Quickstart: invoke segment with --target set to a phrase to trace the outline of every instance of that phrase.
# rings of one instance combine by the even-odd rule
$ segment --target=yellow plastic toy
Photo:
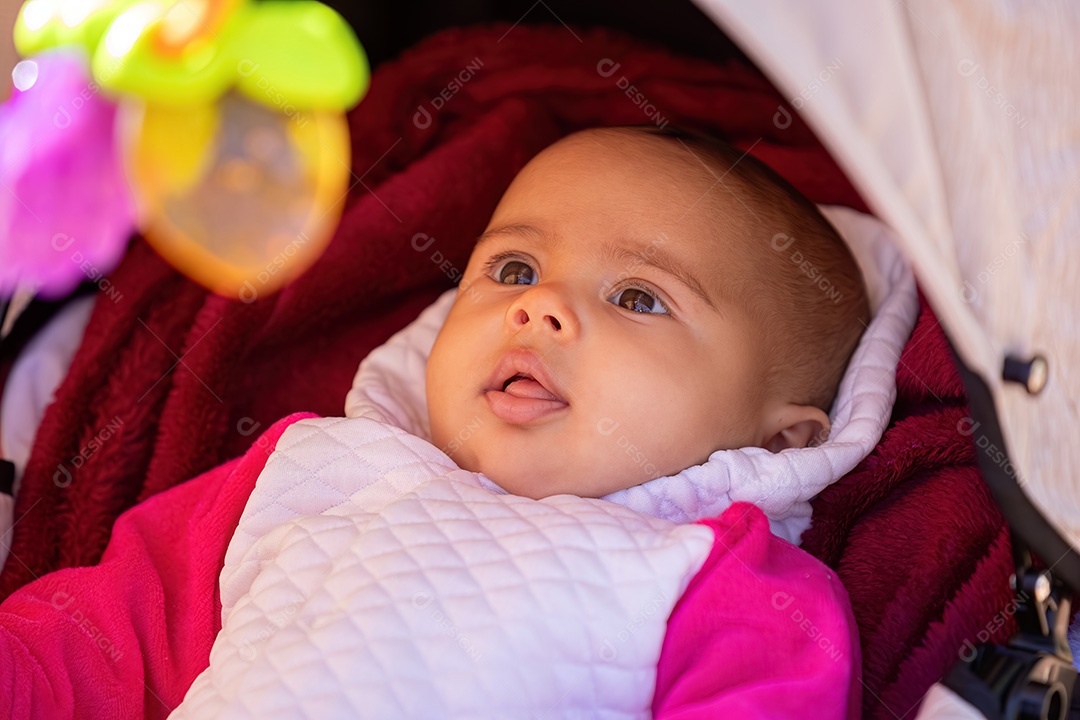
[[[274,291],[306,269],[323,251],[337,224],[349,186],[351,149],[344,112],[358,102],[367,89],[370,77],[367,60],[351,28],[333,9],[312,0],[254,2],[250,0],[29,0],[21,10],[15,30],[16,48],[26,57],[61,46],[76,46],[85,52],[96,88],[120,102],[118,129],[128,181],[135,200],[139,228],[155,249],[178,269],[211,290],[248,301]]]

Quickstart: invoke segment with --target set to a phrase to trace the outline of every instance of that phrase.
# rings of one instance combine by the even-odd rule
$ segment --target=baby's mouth
[[[569,403],[561,397],[559,385],[549,373],[540,358],[530,351],[519,348],[508,351],[497,364],[484,395],[493,414],[503,421],[513,425],[524,425],[561,415],[569,408]]]
[[[507,379],[502,388],[503,392],[518,398],[529,398],[541,400],[551,400],[561,402],[563,401],[529,375],[519,373]]]

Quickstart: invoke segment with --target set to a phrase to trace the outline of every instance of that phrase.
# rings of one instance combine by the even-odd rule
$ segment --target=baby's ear
[[[819,444],[822,438],[827,437],[830,426],[828,415],[819,408],[812,406],[786,404],[773,410],[765,425],[761,447],[775,453],[790,448],[804,448],[811,444]]]

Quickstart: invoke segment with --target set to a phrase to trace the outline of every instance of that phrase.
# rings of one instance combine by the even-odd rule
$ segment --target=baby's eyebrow
[[[551,244],[552,239],[551,235],[531,225],[519,224],[511,224],[491,229],[487,231],[480,236],[477,241],[475,247],[479,247],[487,241],[496,236],[501,235],[514,235],[535,240],[542,244]]]
[[[601,249],[602,255],[607,258],[647,265],[667,274],[679,281],[704,302],[716,313],[720,310],[695,275],[675,258],[658,246],[655,242],[644,248],[636,248],[632,249],[613,243],[604,243]]]

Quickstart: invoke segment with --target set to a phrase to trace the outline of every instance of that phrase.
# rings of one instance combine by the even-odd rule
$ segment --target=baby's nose
[[[507,318],[510,327],[515,333],[530,330],[534,332],[542,331],[563,340],[570,339],[578,335],[579,321],[565,295],[554,288],[538,285],[523,293],[509,308]]]
[[[558,331],[562,329],[562,322],[556,317],[549,314],[545,314],[540,322],[550,325],[553,330]],[[525,309],[518,309],[516,312],[515,324],[520,327],[529,324],[531,319],[528,313]]]

